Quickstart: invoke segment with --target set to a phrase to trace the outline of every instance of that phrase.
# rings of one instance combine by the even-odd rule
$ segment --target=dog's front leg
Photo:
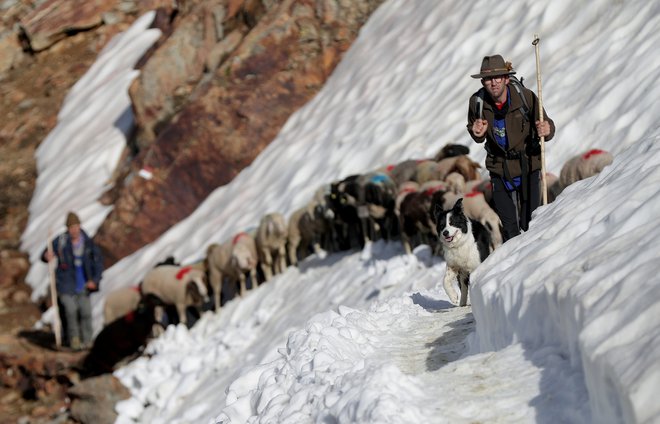
[[[454,283],[457,279],[458,275],[454,269],[448,266],[447,267],[443,284],[445,291],[449,298],[450,302],[457,304],[459,299],[455,289]]]
[[[468,297],[469,287],[469,274],[459,273],[458,280],[459,280],[459,284],[461,295],[459,306],[466,306]]]

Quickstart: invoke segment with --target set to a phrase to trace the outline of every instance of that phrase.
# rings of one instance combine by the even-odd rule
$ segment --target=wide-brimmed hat
[[[471,75],[472,78],[476,78],[478,79],[491,77],[507,75],[512,75],[516,73],[513,69],[511,62],[506,62],[501,55],[494,55],[492,56],[485,56],[482,61],[480,73]]]

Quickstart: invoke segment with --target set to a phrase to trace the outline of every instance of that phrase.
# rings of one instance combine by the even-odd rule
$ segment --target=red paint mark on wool
[[[467,198],[474,197],[484,194],[478,191],[472,191],[472,192],[466,194],[463,196]]]
[[[232,245],[234,245],[238,242],[240,238],[248,235],[247,233],[243,232],[241,232],[234,236],[234,237],[232,240]]]
[[[189,266],[187,267],[181,268],[176,275],[176,279],[179,280],[180,280],[193,268]]]
[[[598,149],[592,149],[583,155],[582,158],[586,160],[587,159],[588,159],[592,156],[605,153],[605,151]]]
[[[441,185],[435,185],[437,186],[430,187],[425,190],[424,193],[427,196],[431,196],[437,191],[439,191],[445,189],[445,186]]]

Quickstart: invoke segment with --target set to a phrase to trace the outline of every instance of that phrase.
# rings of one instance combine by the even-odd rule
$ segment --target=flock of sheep
[[[489,179],[483,179],[479,171],[481,166],[468,157],[469,148],[449,143],[431,159],[409,160],[364,174],[354,175],[319,188],[308,204],[292,213],[287,221],[281,213],[276,212],[264,215],[255,231],[238,233],[224,243],[208,245],[205,260],[182,267],[172,262],[157,266],[148,272],[139,286],[119,289],[108,294],[104,309],[105,326],[130,318],[133,323],[137,315],[147,320],[141,334],[146,332],[149,325],[156,327],[162,318],[160,307],[173,304],[180,322],[187,324],[186,309],[190,307],[200,308],[209,302],[209,293],[213,294],[213,306],[217,312],[222,303],[235,294],[244,295],[248,285],[254,288],[312,253],[322,256],[329,252],[361,248],[366,242],[380,239],[401,241],[404,251],[409,254],[416,245],[427,244],[437,250],[435,227],[432,221],[431,204],[440,204],[449,210],[459,198],[463,198],[464,210],[469,217],[482,223],[491,233],[493,250],[502,243],[500,220],[490,204],[492,189]],[[602,150],[590,150],[571,159],[563,167],[559,177],[547,173],[549,202],[566,187],[576,181],[595,175],[612,162],[612,155]]]

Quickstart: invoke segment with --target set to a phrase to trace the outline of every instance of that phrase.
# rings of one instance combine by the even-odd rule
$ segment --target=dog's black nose
[[[449,232],[448,230],[445,230],[442,232],[443,236],[447,237],[445,236],[449,236]]]

